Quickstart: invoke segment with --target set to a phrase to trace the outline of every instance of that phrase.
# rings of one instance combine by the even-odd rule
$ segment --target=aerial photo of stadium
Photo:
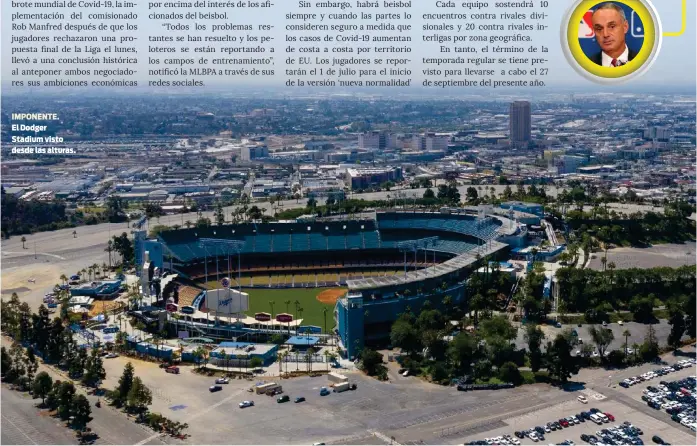
[[[437,306],[447,295],[455,303],[467,298],[466,282],[479,258],[506,258],[511,247],[521,246],[527,231],[526,225],[483,207],[472,209],[442,209],[438,212],[412,211],[376,212],[371,219],[332,221],[305,221],[234,224],[163,231],[153,239],[146,239],[144,231],[136,234],[136,253],[144,293],[168,300],[169,317],[175,317],[179,326],[196,335],[219,339],[264,339],[275,334],[305,335],[309,338],[336,337],[343,352],[351,359],[363,345],[384,345],[389,343],[390,326],[404,310],[418,311],[426,300]]]

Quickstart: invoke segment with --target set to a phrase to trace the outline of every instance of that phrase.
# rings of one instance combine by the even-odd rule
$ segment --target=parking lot
[[[432,385],[414,377],[403,377],[390,372],[390,382],[381,382],[357,372],[340,371],[358,386],[356,390],[320,396],[319,389],[330,384],[326,376],[286,379],[258,376],[253,381],[233,379],[218,392],[207,391],[216,378],[194,373],[192,366],[182,366],[179,375],[166,373],[154,363],[121,357],[104,360],[107,376],[104,387],[115,388],[127,360],[134,364],[136,373],[153,392],[152,411],[189,424],[187,444],[312,444],[320,441],[329,444],[388,444],[392,441],[402,444],[460,444],[530,428],[595,407],[614,414],[617,419],[610,427],[627,420],[645,431],[642,438],[647,445],[654,434],[673,444],[694,444],[694,435],[686,428],[671,421],[667,413],[649,408],[640,398],[645,385],[625,389],[617,385],[622,379],[658,368],[651,364],[620,370],[586,369],[572,379],[580,383],[575,391],[568,391],[542,384],[504,390],[459,392],[455,388]],[[569,439],[580,445],[580,434],[593,434],[598,428],[588,421],[583,424],[545,435],[544,445]],[[291,401],[279,404],[273,397],[247,392],[249,388],[261,381],[280,383]],[[675,380],[694,374],[694,369],[686,368],[664,378]],[[256,404],[252,407],[239,409],[239,402],[252,399]],[[585,405],[577,401],[578,395],[585,395],[589,402]],[[298,395],[307,398],[302,404],[293,402]]]
[[[639,437],[647,444],[654,444],[651,440],[652,436],[657,435],[667,442],[676,445],[686,445],[695,444],[695,437],[680,429],[652,417],[642,412],[629,408],[620,402],[606,399],[601,401],[591,401],[587,404],[572,400],[538,411],[508,420],[506,428],[501,428],[473,435],[465,439],[464,443],[490,438],[507,434],[514,436],[514,431],[520,431],[544,425],[548,422],[557,420],[563,417],[574,415],[581,411],[587,411],[591,407],[595,407],[603,412],[607,412],[615,416],[615,421],[598,425],[590,421],[585,422],[545,434],[544,440],[540,440],[540,444],[558,444],[566,440],[571,440],[577,444],[585,443],[580,439],[581,434],[596,435],[596,431],[618,425],[625,421],[629,421],[633,425],[642,429],[644,434]],[[526,437],[524,440],[519,440],[524,444],[534,443]]]
[[[431,385],[416,378],[402,378],[395,382],[381,382],[358,373],[341,371],[358,386],[356,390],[320,396],[319,389],[330,384],[326,377],[302,377],[285,380],[273,380],[283,386],[284,395],[290,395],[291,401],[277,404],[276,398],[247,392],[257,382],[272,380],[260,377],[254,381],[232,380],[218,392],[207,391],[216,378],[194,374],[191,367],[181,367],[181,374],[167,374],[155,364],[132,360],[137,374],[153,392],[152,410],[175,420],[189,424],[187,442],[193,444],[311,444],[317,442],[341,444],[387,444],[393,436],[398,443],[419,442],[438,444],[457,442],[467,432],[500,423],[499,417],[528,411],[531,406],[540,407],[569,398],[566,392],[543,385],[526,386],[522,388],[493,391],[459,392],[455,388]],[[111,389],[116,385],[128,358],[120,357],[104,361],[108,374],[104,386]],[[239,402],[252,399],[256,404],[252,407],[239,409]],[[307,401],[297,404],[292,401],[300,395]]]

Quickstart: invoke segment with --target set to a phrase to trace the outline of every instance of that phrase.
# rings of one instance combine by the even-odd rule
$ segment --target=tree
[[[12,359],[4,346],[0,348],[0,355],[1,359],[0,372],[2,375],[4,377],[12,367]]]
[[[262,359],[256,356],[254,357],[252,357],[249,364],[250,366],[253,370],[257,370],[264,365]]]
[[[624,349],[625,356],[627,354],[628,344],[628,337],[632,336],[631,335],[631,332],[627,329],[625,329],[622,334],[625,338]]]
[[[553,342],[548,342],[546,355],[549,373],[558,380],[564,384],[573,374],[577,374],[580,368],[575,357],[570,355],[571,347],[567,340],[562,334],[558,334]]]
[[[140,377],[134,377],[126,400],[128,409],[137,413],[143,413],[152,402],[152,396],[151,392],[143,383]]]
[[[423,199],[434,199],[437,197],[431,188],[428,188],[423,194]]]
[[[371,376],[375,376],[381,374],[385,368],[383,364],[383,356],[376,351],[369,348],[366,348],[361,351],[360,360],[360,368],[367,374]]]
[[[463,373],[469,369],[475,355],[477,348],[477,342],[475,338],[466,332],[462,332],[458,333],[448,347],[448,355],[451,362],[460,373]]]
[[[502,381],[512,383],[516,386],[522,384],[523,380],[522,376],[516,364],[512,362],[505,362],[499,369],[498,373],[499,377]]]
[[[76,392],[75,388],[72,382],[68,381],[63,381],[60,385],[57,392],[58,414],[60,418],[66,420],[71,416],[71,412],[73,400],[74,395],[75,396]]]
[[[198,346],[192,353],[194,360],[195,363],[200,366],[200,365],[203,361],[206,355],[206,353],[205,349],[201,346]]]
[[[421,345],[419,333],[410,321],[406,318],[400,317],[395,322],[392,327],[390,337],[392,345],[402,348],[411,355],[421,350]]]
[[[517,335],[517,328],[512,325],[508,317],[498,315],[488,319],[484,320],[479,327],[482,337],[488,341],[498,338],[508,341],[515,339]]]
[[[131,262],[134,256],[135,252],[134,248],[133,243],[129,238],[127,233],[123,232],[120,236],[113,236],[113,248],[116,252],[120,254],[122,258],[122,262],[126,264]]]
[[[307,201],[307,207],[311,209],[314,209],[317,205],[317,201],[314,197],[310,197]]]
[[[634,315],[635,320],[641,322],[649,322],[653,317],[653,310],[655,301],[655,297],[652,295],[647,296],[637,296],[633,298],[630,302],[629,306],[630,310]]]
[[[123,374],[120,378],[117,390],[119,399],[118,403],[123,404],[127,400],[129,392],[132,387],[134,378],[134,367],[129,361],[124,368]]]
[[[683,313],[678,311],[673,311],[670,316],[669,323],[671,327],[667,342],[670,347],[675,349],[679,348],[681,344],[680,342],[682,337],[686,330],[685,319]]]
[[[90,387],[96,387],[99,383],[102,380],[106,377],[106,373],[104,369],[102,358],[98,354],[97,349],[92,349],[90,356],[87,360],[85,366],[85,373],[83,376],[82,380],[84,384]]]
[[[34,353],[34,350],[31,346],[26,349],[25,366],[27,380],[27,384],[31,385],[33,382],[35,374],[38,368],[38,362]]]
[[[614,339],[614,333],[609,329],[602,327],[598,327],[592,324],[588,330],[592,340],[595,344],[598,350],[601,360],[606,361],[605,353],[607,348],[611,343]]]
[[[470,187],[467,188],[466,193],[466,200],[468,204],[477,204],[478,200],[478,193],[476,189],[476,188],[470,186]]]
[[[46,404],[45,403],[45,399],[53,387],[53,381],[50,375],[47,372],[43,371],[38,373],[34,379],[32,386],[33,395],[42,399],[42,405]]]
[[[543,356],[541,348],[542,342],[544,339],[544,333],[537,325],[528,325],[526,328],[525,339],[528,344],[529,357],[531,370],[535,372],[539,371],[542,367],[543,363]]]
[[[653,359],[657,357],[659,353],[658,342],[656,336],[655,329],[651,323],[647,329],[645,337],[644,342],[640,347],[640,353],[643,359],[648,361]]]
[[[72,417],[72,426],[79,431],[82,431],[86,429],[88,423],[92,420],[90,403],[86,397],[82,394],[78,394],[73,396],[70,409],[70,414]]]

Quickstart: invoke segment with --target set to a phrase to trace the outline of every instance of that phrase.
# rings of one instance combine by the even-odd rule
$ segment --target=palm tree
[[[20,239],[23,245],[23,249],[26,249],[25,245],[26,239],[27,241],[26,237],[22,236],[21,239]]]
[[[114,251],[113,241],[111,240],[109,240],[107,244],[107,248],[104,250],[108,252],[109,266],[109,268],[111,268],[112,258],[111,256],[113,251]]]
[[[326,317],[328,309],[326,307],[322,309],[323,313],[324,321],[324,328],[325,334],[328,334],[327,328],[327,324]]]
[[[68,278],[65,274],[61,274],[60,279],[63,283],[64,285],[67,282]]]
[[[323,354],[325,358],[326,369],[328,372],[329,366],[329,359],[331,355],[331,353],[327,350],[325,350]]]
[[[224,364],[223,365],[227,372],[228,366],[227,355],[225,350],[223,348],[220,353],[220,354],[223,359]]]
[[[274,318],[274,309],[275,301],[269,301],[269,304],[271,308],[271,315],[272,321]]]
[[[189,220],[187,220],[184,224],[188,230],[192,225],[192,222]]]
[[[631,334],[629,330],[627,329],[625,329],[622,334],[625,338],[625,346],[624,344],[625,349],[624,350],[625,356],[627,355],[628,339],[629,336],[631,336]]]
[[[77,237],[77,233],[75,229],[72,233],[74,238],[75,238]]]
[[[307,367],[307,371],[311,373],[312,371],[312,361],[314,353],[314,348],[310,347],[309,347],[306,352]]]

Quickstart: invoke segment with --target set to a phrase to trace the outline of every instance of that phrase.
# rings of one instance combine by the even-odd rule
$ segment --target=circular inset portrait
[[[627,0],[615,1],[577,0],[567,13],[565,20],[562,25],[562,46],[568,61],[581,75],[596,82],[610,84],[624,82],[637,77],[646,71],[654,61],[660,47],[662,37],[660,22],[653,6],[648,0]]]

